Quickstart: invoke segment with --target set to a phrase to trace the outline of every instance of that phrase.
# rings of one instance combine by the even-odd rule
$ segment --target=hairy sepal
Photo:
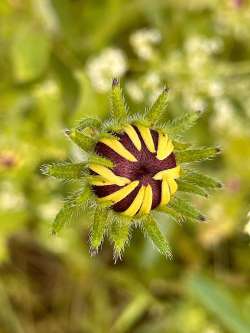
[[[49,176],[63,180],[70,180],[79,179],[86,175],[86,163],[83,163],[73,164],[70,162],[62,162],[60,163],[46,164],[41,167],[41,172],[45,175]]]
[[[203,147],[205,148],[188,149],[179,151],[175,151],[175,155],[177,163],[177,164],[186,163],[198,162],[211,159],[213,158],[220,153],[220,149],[215,147]]]
[[[51,229],[52,234],[56,234],[65,226],[77,221],[94,208],[95,204],[95,200],[92,191],[86,184],[83,189],[73,194],[65,201],[64,205],[59,212],[56,217],[52,225],[52,231]]]
[[[149,214],[144,220],[144,223],[142,224],[144,233],[151,240],[153,244],[160,253],[164,256],[172,259],[172,255],[168,242],[165,237],[160,230],[155,220],[152,215],[153,214]]]
[[[204,216],[201,213],[201,212],[194,207],[193,206],[190,202],[186,200],[181,198],[176,197],[170,202],[169,206],[174,209],[174,210],[180,214],[185,218],[190,219],[201,221],[205,221],[206,220]]]

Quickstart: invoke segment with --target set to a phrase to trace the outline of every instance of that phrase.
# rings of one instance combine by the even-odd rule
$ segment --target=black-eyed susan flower
[[[129,238],[130,231],[134,227],[140,225],[146,234],[150,237],[157,248],[163,255],[171,255],[168,243],[158,227],[154,215],[156,211],[164,212],[176,221],[191,220],[205,220],[204,216],[186,200],[178,195],[182,192],[189,192],[206,197],[209,190],[220,186],[219,182],[192,169],[189,164],[211,158],[220,152],[218,148],[209,147],[199,148],[193,148],[190,144],[180,141],[182,134],[195,123],[200,116],[199,112],[187,113],[173,120],[168,120],[165,113],[168,99],[168,90],[164,89],[152,106],[143,113],[132,113],[127,109],[118,80],[114,79],[112,90],[112,117],[102,122],[96,119],[87,118],[80,121],[76,128],[66,131],[67,136],[89,155],[84,163],[73,164],[69,162],[42,166],[42,170],[45,174],[66,180],[78,179],[81,183],[81,189],[70,197],[56,217],[53,226],[53,232],[58,232],[64,224],[69,222],[73,219],[80,219],[80,215],[90,213],[89,216],[92,221],[90,236],[90,244],[92,253],[97,252],[106,234],[114,245],[114,252],[116,257],[120,256]]]

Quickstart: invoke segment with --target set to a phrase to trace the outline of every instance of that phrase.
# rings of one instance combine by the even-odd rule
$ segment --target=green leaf
[[[90,240],[91,252],[92,254],[96,254],[102,242],[107,228],[108,216],[108,211],[102,207],[101,206],[97,206],[95,212],[93,224],[92,224],[90,232]]]
[[[114,247],[114,254],[115,260],[116,260],[121,257],[125,246],[129,239],[129,232],[131,224],[131,220],[128,218],[121,216],[118,217],[113,219],[112,224],[109,235],[110,235],[110,238],[113,243]]]
[[[178,187],[178,191],[186,192],[189,193],[193,193],[204,197],[208,197],[208,193],[202,188],[197,185],[187,182],[184,180],[179,179],[178,181],[177,179]]]
[[[70,130],[66,130],[65,132],[68,137],[82,149],[87,152],[92,151],[97,140],[95,140],[89,136],[86,135],[77,129],[74,129]]]
[[[214,158],[216,155],[220,153],[220,148],[208,147],[206,148],[189,149],[181,151],[176,151],[175,153],[176,159],[178,164],[182,163],[186,163],[197,162],[205,160]]]
[[[194,297],[210,312],[215,315],[228,331],[236,333],[250,333],[250,321],[245,319],[242,315],[241,309],[232,296],[228,289],[223,286],[218,284],[212,280],[204,276],[198,274],[191,277],[187,282],[187,289],[190,294]]]
[[[127,108],[123,94],[122,90],[120,86],[119,80],[115,78],[114,80],[113,78],[112,89],[112,93],[111,97],[112,105],[112,111],[111,109],[112,116],[116,119],[121,119],[126,117],[127,115]]]
[[[185,217],[196,220],[203,221],[205,220],[205,218],[196,208],[191,205],[191,203],[184,199],[179,198],[175,197],[170,203],[169,206],[177,211],[177,212]]]
[[[153,215],[149,215],[145,220],[143,224],[142,223],[145,232],[148,237],[150,238],[157,249],[161,254],[167,257],[172,257],[171,251],[168,243],[165,237],[160,230],[155,220],[152,216]]]
[[[193,144],[179,141],[173,140],[174,149],[177,150],[183,150],[191,147],[192,145]]]
[[[83,163],[73,164],[69,162],[63,162],[65,163],[61,163],[47,164],[42,166],[41,168],[41,172],[45,175],[65,180],[69,180],[78,179],[84,176],[84,171],[86,171],[86,163]]]
[[[199,118],[201,114],[201,112],[187,112],[189,113],[184,113],[182,116],[178,117],[173,120],[166,123],[161,126],[162,129],[166,131],[167,134],[174,138],[177,138],[182,136],[184,132],[185,132],[193,126]]]
[[[184,218],[183,216],[172,208],[168,206],[162,206],[156,209],[159,210],[157,211],[164,213],[165,213],[171,217],[175,222],[179,223],[183,223],[185,219]]]
[[[16,34],[14,40],[12,44],[11,57],[13,68],[13,72],[16,80],[20,82],[24,82],[29,81],[36,79],[43,74],[47,66],[49,61],[50,51],[50,42],[47,34],[44,32],[33,27],[24,26],[20,28],[16,29]]]
[[[151,108],[146,111],[145,118],[150,121],[151,124],[155,124],[160,118],[161,116],[166,110],[168,102],[169,95],[168,92],[169,92],[167,88],[166,87],[158,97],[154,103]]]
[[[88,127],[91,128],[95,129],[99,129],[101,125],[101,123],[98,119],[92,118],[85,118],[81,120],[80,120],[77,126],[77,128],[80,132],[81,131]]]
[[[222,186],[222,184],[217,180],[211,177],[195,171],[186,172],[188,173],[184,173],[183,180],[190,183],[201,187],[207,189],[221,188]]]
[[[84,216],[91,205],[92,205],[93,201],[93,196],[92,192],[88,186],[84,186],[84,188],[80,191],[75,193],[69,198],[67,200],[57,215],[52,225],[52,234],[55,234],[59,232],[66,224],[70,224],[75,221],[78,221],[80,217]]]

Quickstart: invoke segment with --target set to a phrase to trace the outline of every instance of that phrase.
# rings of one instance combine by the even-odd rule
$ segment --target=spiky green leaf
[[[119,219],[118,217],[113,219],[112,224],[110,231],[110,238],[113,243],[114,249],[114,255],[115,259],[121,258],[124,248],[129,239],[129,232],[131,224],[131,223],[130,219],[129,219],[124,216],[119,216]]]
[[[108,217],[108,210],[100,206],[97,206],[95,212],[93,224],[92,224],[90,232],[90,243],[91,251],[92,255],[97,253],[99,248],[102,243],[107,227]]]
[[[146,234],[152,241],[155,246],[159,252],[163,255],[167,257],[172,257],[171,251],[168,243],[165,237],[160,230],[155,220],[152,215],[149,215],[145,220],[143,224],[143,227]]]
[[[183,223],[185,219],[184,218],[183,216],[172,208],[168,206],[159,206],[161,207],[157,208],[157,211],[167,214],[171,219],[178,223]]]
[[[196,185],[205,189],[210,189],[221,188],[222,186],[222,184],[217,180],[211,177],[195,171],[188,171],[184,174],[183,179],[184,181]]]
[[[208,194],[204,189],[197,185],[187,182],[183,180],[179,179],[178,181],[177,179],[178,187],[178,191],[186,192],[189,193],[193,193],[204,197],[208,197]]]
[[[84,134],[84,133],[77,129],[74,129],[70,130],[66,130],[65,132],[68,137],[82,149],[87,152],[91,151],[93,148],[96,142],[93,138],[89,136]]]
[[[220,150],[219,148],[209,147],[205,147],[203,148],[189,149],[175,152],[176,159],[178,164],[182,163],[186,163],[197,162],[205,160],[214,158],[219,152],[220,154]]]
[[[201,114],[201,112],[188,112],[181,115],[183,116],[178,117],[173,120],[161,125],[161,129],[165,131],[169,135],[173,138],[177,138],[182,136],[185,132],[193,126],[199,118]]]
[[[190,219],[198,220],[201,221],[205,221],[205,217],[201,214],[201,212],[194,207],[193,206],[190,202],[186,200],[181,198],[176,197],[170,202],[169,206],[184,217]]]
[[[52,225],[52,234],[55,234],[59,232],[65,225],[70,224],[75,221],[78,221],[81,217],[85,215],[86,212],[94,202],[93,200],[93,196],[92,192],[89,187],[85,185],[83,189],[80,191],[75,193],[70,197],[67,200],[57,215]]]
[[[183,150],[191,147],[193,145],[190,143],[183,142],[181,141],[173,140],[174,149],[177,150]]]
[[[69,162],[64,162],[62,163],[46,164],[41,167],[41,172],[45,175],[54,177],[60,179],[65,180],[69,180],[78,179],[84,176],[86,171],[86,163],[83,163],[73,164]]]
[[[162,115],[166,110],[168,102],[169,96],[168,91],[169,93],[169,91],[166,87],[158,97],[151,107],[146,112],[145,117],[152,125],[159,121],[159,120]]]
[[[127,109],[125,101],[121,87],[118,79],[115,78],[113,81],[112,86],[112,93],[111,97],[112,107],[111,113],[112,111],[112,116],[116,119],[121,119],[126,117],[127,115]]]
[[[91,128],[95,129],[99,129],[101,125],[101,121],[95,118],[85,118],[81,120],[80,121],[77,126],[77,129],[81,131],[88,127]]]

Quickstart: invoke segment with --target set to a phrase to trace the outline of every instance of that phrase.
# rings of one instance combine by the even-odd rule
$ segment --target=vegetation
[[[0,4],[0,129],[0,332],[7,333],[81,333],[152,333],[246,333],[250,331],[249,313],[250,309],[249,219],[250,147],[249,143],[250,107],[250,48],[250,6],[247,0],[194,0],[190,1],[106,0],[97,2],[89,0],[2,0]],[[122,229],[114,222],[102,244],[104,223],[91,224],[93,211],[89,216],[81,205],[90,194],[84,187],[84,179],[93,180],[86,167],[87,156],[75,143],[92,152],[88,157],[91,162],[109,168],[113,167],[111,161],[93,154],[94,139],[101,127],[104,139],[110,139],[110,132],[118,132],[128,108],[136,113],[131,116],[131,121],[154,127],[157,122],[157,130],[168,133],[176,150],[176,160],[184,165],[181,177],[175,180],[182,195],[177,195],[160,211],[154,211],[154,220],[150,217],[145,231],[158,246],[159,251],[155,251],[150,241],[136,227],[132,235],[124,217]],[[113,77],[119,78],[127,103],[121,97],[119,89],[110,91]],[[168,242],[171,246],[173,257],[167,259],[158,252],[168,253]],[[117,258],[128,243],[121,260],[113,261],[113,246]],[[159,112],[167,105],[167,110],[159,121]],[[98,207],[95,212],[95,222],[101,216]],[[105,121],[110,115],[110,100],[112,100],[111,121]],[[102,249],[98,256],[93,256],[101,244]],[[166,85],[169,89],[167,93],[160,95]],[[54,176],[46,178],[40,170],[43,165],[43,173]],[[208,159],[205,163],[198,164],[194,161]],[[222,154],[210,161],[221,149]],[[198,149],[196,143],[206,148]]]

